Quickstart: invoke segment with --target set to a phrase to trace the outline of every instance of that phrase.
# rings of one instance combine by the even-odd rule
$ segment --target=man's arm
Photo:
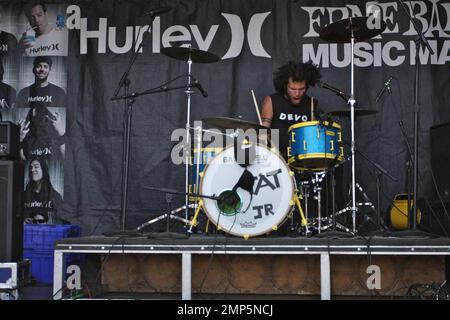
[[[261,111],[261,115],[262,125],[269,128],[271,127],[272,120],[273,116],[273,112],[272,101],[270,96],[266,96],[263,101],[263,106]]]

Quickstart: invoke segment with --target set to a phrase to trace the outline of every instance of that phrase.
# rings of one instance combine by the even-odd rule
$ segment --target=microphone
[[[145,15],[149,15],[154,16],[162,14],[170,11],[172,8],[168,6],[165,6],[161,7],[155,8],[143,14]]]
[[[208,93],[204,90],[200,83],[197,79],[194,79],[192,85],[197,88],[198,88],[198,89],[205,98],[208,97]]]
[[[377,95],[376,98],[375,102],[378,102],[383,95],[386,90],[390,93],[390,82],[392,81],[393,77],[394,76],[390,76],[390,78],[384,83],[383,87]]]
[[[318,85],[319,87],[327,89],[342,97],[346,99],[348,99],[348,98],[345,93],[341,91],[341,90],[330,85],[324,82],[320,81],[319,80]]]

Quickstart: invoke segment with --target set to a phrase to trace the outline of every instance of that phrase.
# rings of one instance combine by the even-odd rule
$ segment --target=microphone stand
[[[131,132],[132,108],[135,101],[134,96],[129,96],[129,91],[131,82],[129,76],[131,69],[135,62],[138,53],[142,47],[142,40],[138,48],[138,49],[134,51],[129,63],[127,69],[122,76],[111,100],[117,100],[122,99],[117,96],[120,90],[124,87],[124,92],[123,99],[125,103],[124,110],[123,146],[122,169],[121,200],[121,205],[120,232],[108,232],[107,235],[135,235],[135,232],[126,232],[126,217],[128,194],[129,159],[130,155],[130,140]],[[140,34],[143,28],[141,28],[134,42],[135,45],[140,36]],[[151,14],[151,22],[153,22],[155,15]]]
[[[420,107],[418,99],[420,78],[419,67],[420,67],[419,50],[422,44],[427,47],[431,54],[435,53],[424,36],[402,0],[397,0],[401,5],[417,33],[418,37],[415,42],[416,47],[415,58],[414,94],[414,149],[413,172],[413,204],[412,213],[410,208],[408,208],[409,213],[409,228],[412,232],[417,230],[417,214],[418,210],[417,206],[418,192],[418,145],[419,115]]]

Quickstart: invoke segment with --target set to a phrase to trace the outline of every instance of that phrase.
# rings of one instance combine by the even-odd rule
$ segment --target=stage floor
[[[192,299],[192,279],[197,280],[196,276],[200,269],[198,259],[193,261],[193,257],[209,255],[224,256],[240,256],[239,260],[249,264],[259,264],[259,268],[269,260],[278,259],[278,269],[282,264],[292,267],[296,259],[303,255],[316,259],[315,273],[319,279],[317,284],[321,299],[331,299],[331,279],[335,274],[336,266],[332,271],[332,265],[338,261],[339,256],[346,256],[344,263],[352,265],[356,263],[351,256],[390,256],[392,260],[404,256],[421,256],[422,262],[432,260],[429,256],[435,256],[433,264],[439,264],[439,274],[445,274],[442,257],[450,255],[450,238],[436,237],[400,236],[381,236],[365,237],[359,236],[346,238],[333,236],[323,237],[260,236],[246,240],[242,238],[223,235],[192,235],[187,238],[176,238],[177,234],[169,239],[165,233],[155,233],[147,236],[132,237],[126,236],[94,236],[59,240],[55,243],[54,288],[55,299],[61,298],[60,292],[64,282],[64,262],[63,255],[69,253],[137,255],[145,254],[153,256],[181,256],[180,283],[181,298],[187,300]],[[412,264],[411,260],[401,262],[402,268]],[[397,274],[409,272],[403,269],[393,272]],[[243,256],[256,258],[251,262]],[[421,269],[421,264],[416,264],[415,269]],[[274,255],[278,257],[284,257],[288,259],[279,258],[271,259]],[[388,266],[397,262],[388,261]],[[263,269],[258,269],[262,278]],[[439,282],[443,276],[439,276]],[[385,262],[378,260],[381,264]]]

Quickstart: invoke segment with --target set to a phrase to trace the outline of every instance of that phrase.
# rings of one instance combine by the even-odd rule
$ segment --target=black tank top
[[[307,96],[304,96],[300,104],[296,105],[293,104],[281,94],[275,93],[270,96],[272,100],[273,116],[271,125],[271,129],[279,129],[279,138],[280,152],[287,161],[287,150],[289,138],[288,133],[288,128],[292,125],[300,122],[311,121],[311,97]],[[318,119],[319,110],[317,110],[318,102],[315,98],[314,101],[314,113],[315,119]]]

